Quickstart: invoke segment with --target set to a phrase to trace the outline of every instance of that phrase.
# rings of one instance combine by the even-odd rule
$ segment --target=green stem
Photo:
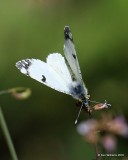
[[[10,92],[7,90],[2,90],[4,91],[0,91],[0,95],[5,94]]]
[[[1,107],[0,108],[0,124],[4,135],[9,149],[12,159],[13,160],[18,160],[18,158],[16,152],[14,148],[14,146],[11,139],[7,126],[4,118],[4,115],[3,115]]]
[[[96,159],[97,160],[99,159],[98,155],[99,151],[98,148],[98,144],[96,142],[94,146],[95,146]]]

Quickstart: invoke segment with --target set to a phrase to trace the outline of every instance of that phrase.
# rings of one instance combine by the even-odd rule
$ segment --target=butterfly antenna
[[[83,102],[78,113],[77,117],[75,121],[75,126],[77,124],[79,116],[80,116],[81,111],[83,107]]]

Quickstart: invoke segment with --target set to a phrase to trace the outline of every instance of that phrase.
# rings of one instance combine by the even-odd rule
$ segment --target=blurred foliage
[[[121,113],[128,117],[128,109],[127,105],[128,93],[128,76],[127,72],[128,68],[128,44],[127,46],[128,38],[128,1],[124,0],[103,1],[99,0],[96,1],[92,0],[81,1],[71,0],[55,0],[51,1],[37,0],[16,1],[2,0],[0,4],[0,77],[1,90],[15,86],[25,86],[32,89],[32,95],[29,99],[22,101],[16,101],[8,95],[1,96],[0,104],[1,104],[16,149],[20,160],[33,160],[37,159],[54,160],[81,160],[94,158],[94,147],[87,143],[83,142],[83,139],[76,133],[76,129],[74,126],[74,121],[78,112],[78,108],[75,108],[74,101],[71,97],[53,90],[23,75],[16,69],[15,64],[17,61],[25,58],[38,58],[44,60],[49,53],[55,52],[59,52],[63,54],[63,29],[65,25],[69,25],[72,31],[79,61],[81,67],[83,78],[89,91],[92,100],[102,101],[106,100],[113,105],[107,112]],[[4,160],[9,159],[10,156],[3,136],[0,131],[0,159]],[[127,146],[126,140],[121,140],[120,153],[127,149],[126,144]],[[82,112],[80,119],[86,119],[89,117]],[[94,117],[98,116],[102,112],[94,114]]]

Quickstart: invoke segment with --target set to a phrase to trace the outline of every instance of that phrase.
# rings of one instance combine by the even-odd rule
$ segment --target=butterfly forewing
[[[73,40],[72,34],[69,27],[67,25],[64,29],[64,34],[65,38],[64,45],[64,53],[67,60],[67,62],[71,70],[72,73],[73,71],[72,75],[74,75],[73,79],[76,80],[82,81],[82,78],[80,69],[77,57],[75,48]]]
[[[47,63],[44,62],[38,59],[27,59],[20,61],[16,63],[16,67],[24,74],[25,74],[38,81],[54,89],[67,94],[71,95],[70,87],[72,83],[72,81],[70,73],[67,67],[65,62],[64,57],[61,56],[63,55],[56,53],[52,53],[54,54],[50,54],[47,58]]]
[[[82,86],[84,91],[85,89],[85,95],[86,95],[88,91],[83,82],[80,68],[77,57],[75,47],[73,40],[73,37],[71,32],[69,26],[65,26],[64,31],[65,40],[64,43],[64,54],[66,58],[67,65],[71,74],[73,81],[76,81],[81,84],[81,88]]]

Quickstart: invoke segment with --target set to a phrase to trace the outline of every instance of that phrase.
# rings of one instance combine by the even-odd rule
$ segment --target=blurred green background
[[[0,84],[0,90],[4,90],[10,88],[18,86],[30,87],[32,91],[32,96],[26,100],[20,101],[16,100],[9,95],[0,95],[0,102],[19,158],[21,160],[78,160],[91,160],[95,155],[93,146],[84,141],[82,137],[77,133],[74,123],[79,108],[75,107],[75,100],[69,96],[51,89],[22,74],[16,69],[15,64],[19,60],[27,58],[38,58],[45,61],[48,54],[54,52],[59,52],[63,54],[63,44],[64,42],[63,29],[65,25],[69,25],[72,31],[83,78],[91,96],[91,99],[104,102],[105,98],[112,106],[107,112],[113,111],[115,115],[120,113],[128,117],[128,63],[128,1],[124,0],[109,0],[105,1],[99,0],[84,0],[75,1],[71,0],[46,0],[29,0],[17,1],[1,0],[0,3]],[[4,137],[0,128],[0,160],[7,160],[11,159]],[[126,140],[122,139],[117,153],[127,153]],[[79,121],[85,120],[89,117],[83,112],[80,117]],[[94,113],[94,117],[96,117],[97,113]]]

